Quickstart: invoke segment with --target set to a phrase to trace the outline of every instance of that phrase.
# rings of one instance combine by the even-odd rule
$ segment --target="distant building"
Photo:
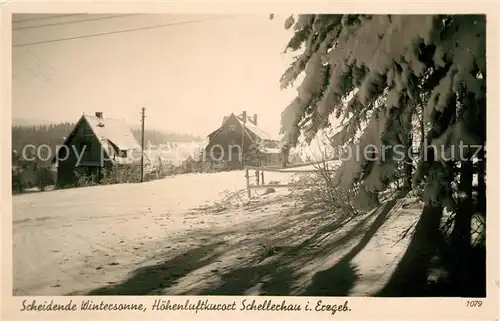
[[[124,120],[108,118],[104,118],[102,112],[96,112],[93,116],[84,114],[76,124],[72,131],[65,140],[62,147],[58,148],[57,155],[53,160],[57,167],[57,187],[62,187],[75,186],[78,180],[75,170],[89,177],[94,177],[97,183],[102,179],[102,169],[120,165],[135,164],[139,165],[141,157],[142,151],[141,147],[136,140],[131,130],[127,125]],[[145,156],[144,163],[149,162]]]
[[[208,135],[208,143],[205,148],[205,155],[207,159],[222,160],[228,162],[230,168],[234,169],[241,168],[246,164],[252,164],[252,155],[258,153],[261,160],[261,165],[270,166],[280,164],[282,156],[280,147],[281,143],[281,139],[277,136],[272,135],[267,132],[258,125],[258,116],[255,114],[250,118],[245,111],[240,115],[236,115],[232,112],[229,116],[225,116],[220,127]]]

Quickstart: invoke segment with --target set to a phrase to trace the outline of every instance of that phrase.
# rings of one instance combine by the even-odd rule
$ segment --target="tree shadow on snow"
[[[214,251],[222,244],[220,243],[213,244],[192,249],[167,261],[150,266],[142,267],[136,270],[132,273],[131,277],[121,283],[103,287],[90,291],[87,295],[150,295],[157,294],[173,285],[181,278],[198,269],[210,264],[216,260],[220,254]]]
[[[392,200],[385,204],[380,210],[376,218],[359,242],[331,268],[320,272],[317,272],[313,278],[312,282],[303,295],[312,296],[348,296],[350,291],[359,277],[357,273],[357,269],[355,265],[350,262],[362,251],[386,220],[396,201]]]
[[[286,245],[273,247],[272,251],[263,252],[257,259],[244,265],[233,266],[231,270],[219,274],[220,281],[214,285],[199,284],[196,290],[190,290],[184,294],[197,295],[264,295],[279,296],[296,295],[319,296],[348,296],[358,279],[357,268],[351,261],[369,242],[386,220],[395,202],[389,202],[379,209],[363,217],[340,236],[331,240],[327,239],[350,222],[346,221],[327,224],[317,230],[306,240],[296,245]],[[164,291],[192,272],[215,262],[223,254],[222,247],[225,243],[221,242],[192,249],[167,261],[140,268],[134,271],[128,279],[120,283],[107,286],[91,291],[86,295],[151,295],[164,293]],[[324,261],[327,256],[334,255],[336,251],[341,251],[347,247],[351,247],[347,254],[343,255],[332,267],[314,274],[310,284],[306,287],[299,282],[308,282],[307,277],[299,269],[313,262]],[[355,239],[360,239],[353,245]],[[273,231],[269,230],[271,236]]]
[[[369,242],[386,220],[396,201],[391,201],[379,210],[364,218],[353,227],[342,237],[332,242],[327,242],[319,248],[313,249],[312,245],[319,244],[318,238],[323,238],[324,232],[332,232],[341,227],[343,224],[329,224],[297,246],[281,248],[283,252],[277,259],[269,258],[264,259],[269,263],[260,262],[256,264],[235,269],[221,276],[221,281],[219,285],[202,291],[201,295],[236,295],[251,294],[280,296],[284,295],[331,296],[347,296],[358,278],[356,267],[351,261]],[[326,256],[325,253],[346,246],[352,239],[364,235],[358,243],[345,255],[330,268],[315,274],[310,285],[305,289],[300,289],[296,281],[303,275],[295,270],[302,265],[307,265],[314,258]],[[376,218],[366,230],[366,224],[375,214]]]
[[[277,296],[290,294],[292,284],[295,279],[294,270],[288,267],[282,267],[275,263],[270,264],[245,267],[234,270],[221,276],[221,281],[220,285],[214,288],[202,290],[201,295],[252,295],[251,290],[257,287],[259,295]]]
[[[465,295],[461,295],[457,285],[452,282],[447,276],[429,282],[428,277],[433,274],[433,257],[440,252],[446,251],[446,246],[443,242],[442,237],[437,227],[441,219],[442,211],[441,207],[435,207],[427,205],[424,209],[416,226],[415,231],[405,252],[386,285],[375,295],[379,297],[445,297],[486,297],[485,255],[475,256],[477,264],[475,264],[476,270],[470,274],[474,276],[469,283]],[[437,251],[438,247],[442,251]]]

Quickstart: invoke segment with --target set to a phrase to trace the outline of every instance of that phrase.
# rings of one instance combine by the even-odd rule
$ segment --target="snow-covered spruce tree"
[[[476,211],[485,212],[485,158],[475,166],[470,158],[478,147],[464,149],[459,146],[485,146],[486,93],[485,16],[481,15],[300,15],[286,19],[285,28],[294,28],[294,34],[284,50],[300,52],[282,76],[281,83],[283,88],[292,84],[300,74],[305,74],[304,80],[297,88],[298,95],[282,113],[282,131],[290,145],[296,144],[301,134],[310,142],[319,130],[329,127],[331,114],[342,122],[333,142],[339,146],[351,146],[350,151],[361,151],[357,155],[346,160],[336,174],[335,181],[345,189],[359,183],[361,189],[370,192],[383,191],[395,178],[396,169],[412,162],[407,151],[412,146],[412,132],[419,130],[422,141],[418,167],[405,166],[406,190],[423,182],[426,207],[416,228],[412,242],[420,253],[414,259],[431,255],[440,242],[438,230],[443,207],[455,213],[455,222],[451,240],[451,248],[456,248],[455,257],[463,257],[464,249],[470,248],[470,217]],[[477,206],[473,204],[472,177],[475,170],[479,175]],[[376,155],[365,155],[364,151],[374,146]],[[415,127],[413,120],[416,115],[421,117],[419,128]],[[454,190],[452,182],[458,176],[461,182]]]
[[[256,166],[262,166],[264,163],[264,155],[261,150],[261,147],[259,143],[254,143],[249,146],[249,150],[246,156],[244,157],[246,157],[245,161],[247,165]]]

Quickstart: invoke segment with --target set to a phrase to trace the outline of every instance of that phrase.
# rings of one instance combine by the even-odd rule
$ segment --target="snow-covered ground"
[[[243,170],[209,174],[187,174],[139,184],[100,186],[13,196],[13,247],[14,295],[116,294],[151,294],[155,293],[178,294],[245,294],[289,294],[312,293],[318,276],[348,257],[350,264],[355,264],[356,281],[350,288],[349,295],[369,295],[381,287],[406,245],[406,240],[395,244],[401,231],[414,222],[422,208],[392,210],[384,224],[372,238],[363,237],[381,216],[375,212],[358,217],[345,226],[333,227],[331,213],[300,213],[285,189],[266,195],[260,190],[254,192],[255,198],[248,202],[244,189],[246,184]],[[288,182],[292,174],[266,173],[266,181]],[[263,253],[276,247],[277,254],[267,258]],[[217,207],[229,195],[233,197]],[[274,274],[278,271],[285,274],[279,277]]]

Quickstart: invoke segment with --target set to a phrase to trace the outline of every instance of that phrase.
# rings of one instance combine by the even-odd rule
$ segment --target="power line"
[[[64,41],[79,39],[83,39],[96,37],[117,34],[136,31],[152,29],[168,27],[181,25],[188,24],[204,22],[209,21],[225,19],[231,18],[236,16],[228,16],[224,17],[204,19],[186,21],[166,24],[156,25],[144,27],[136,28],[107,32],[92,34],[88,35],[78,36],[63,38],[49,40],[27,43],[13,45],[13,47],[22,47],[26,46],[53,43]]]
[[[24,47],[23,49],[30,54],[35,57],[36,57],[40,66],[43,62],[43,60],[34,52],[27,47]],[[44,62],[53,70],[57,69],[53,66],[53,65],[48,62]]]
[[[48,17],[42,17],[30,19],[25,19],[13,21],[13,25],[14,24],[27,22],[44,20],[53,19],[69,17],[74,16],[88,15],[86,14],[61,14],[59,15],[52,15]]]
[[[109,19],[125,17],[130,16],[137,15],[139,14],[124,14],[122,15],[118,15],[102,17],[87,19],[82,20],[70,21],[55,23],[47,24],[43,25],[29,26],[14,28],[11,30],[15,31],[38,28],[48,27],[61,25],[65,25],[78,23],[82,23],[92,21],[104,20]]]

